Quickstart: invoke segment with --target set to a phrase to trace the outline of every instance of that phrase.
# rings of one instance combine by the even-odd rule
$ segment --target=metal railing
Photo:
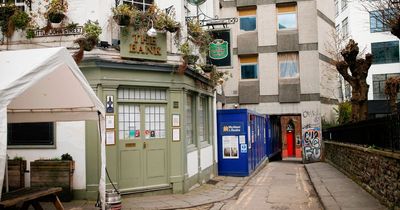
[[[384,149],[388,149],[392,151],[400,151],[400,114],[396,115],[391,115],[383,118],[371,119],[355,123],[351,123],[335,127],[330,128],[323,130],[323,139],[338,142],[356,144],[369,147],[375,147]]]

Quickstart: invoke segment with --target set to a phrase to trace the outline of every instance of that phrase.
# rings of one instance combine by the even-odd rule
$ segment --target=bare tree
[[[359,51],[358,43],[351,39],[350,39],[345,48],[341,50],[341,55],[343,58],[343,60],[336,62],[336,69],[351,86],[352,88],[351,105],[352,103],[352,114],[351,121],[355,122],[367,119],[368,113],[367,98],[369,86],[366,81],[369,69],[372,63],[372,55],[368,53],[365,55],[365,59],[363,58],[357,58]]]

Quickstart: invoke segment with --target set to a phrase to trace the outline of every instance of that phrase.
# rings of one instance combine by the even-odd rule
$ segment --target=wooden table
[[[18,190],[3,194],[0,203],[0,210],[7,209],[16,209],[16,205],[22,204],[21,210],[27,210],[31,204],[35,210],[43,210],[43,209],[39,202],[43,201],[52,202],[57,210],[64,210],[64,208],[58,197],[55,193],[63,191],[61,187],[57,187],[55,188],[26,188]]]

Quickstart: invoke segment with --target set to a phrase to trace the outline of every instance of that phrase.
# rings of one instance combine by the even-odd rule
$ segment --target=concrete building
[[[321,120],[330,121],[335,119],[333,109],[339,98],[337,71],[329,64],[330,59],[325,44],[331,41],[329,35],[334,28],[334,19],[333,0],[277,1],[220,0],[219,17],[238,17],[238,24],[234,25],[230,31],[231,35],[232,57],[230,64],[219,67],[231,71],[233,76],[223,85],[224,100],[222,108],[247,108],[263,114],[274,115],[280,117],[283,143],[283,157],[303,157],[308,160],[316,160],[320,159]]]
[[[196,15],[196,8],[181,0],[168,1],[156,0],[125,0],[121,1],[105,0],[100,1],[90,0],[63,0],[68,2],[67,18],[63,20],[63,24],[49,29],[41,29],[47,25],[47,20],[42,16],[46,12],[47,2],[35,1],[31,5],[15,0],[15,4],[31,14],[38,28],[34,28],[35,38],[26,39],[26,30],[16,30],[10,39],[0,35],[1,42],[0,50],[11,50],[60,46],[67,47],[73,53],[78,50],[78,45],[73,41],[83,36],[82,26],[87,20],[98,21],[102,29],[100,37],[104,47],[99,47],[90,52],[85,52],[84,58],[79,66],[94,90],[107,107],[107,169],[114,184],[124,193],[159,191],[178,193],[184,192],[195,185],[204,183],[217,174],[217,161],[215,135],[215,101],[214,92],[209,80],[200,73],[190,70],[181,75],[176,73],[180,63],[180,56],[170,33],[158,33],[157,37],[149,38],[140,34],[142,38],[147,40],[143,45],[148,44],[148,40],[153,40],[150,44],[162,48],[163,52],[138,58],[136,53],[129,51],[123,52],[131,37],[137,35],[133,30],[123,34],[122,30],[113,20],[111,8],[115,7],[116,2],[146,7],[154,3],[162,10],[175,13],[175,19],[185,27],[185,17]],[[20,156],[28,160],[28,171],[30,161],[41,158],[53,158],[67,152],[71,154],[75,161],[75,168],[73,188],[75,198],[97,198],[100,166],[99,142],[95,123],[85,122],[71,123],[58,123],[46,129],[54,129],[55,136],[50,145],[26,145],[9,147],[9,157]],[[209,16],[214,16],[214,1],[208,1],[199,8]],[[74,30],[64,28],[70,23],[79,24]],[[115,50],[121,37],[120,50]],[[26,174],[26,182],[29,187],[29,174]]]
[[[355,0],[356,1],[339,0],[335,0],[335,23],[336,31],[345,39],[353,39],[357,42],[360,49],[363,53],[372,53],[374,56],[373,64],[370,69],[367,79],[367,82],[370,86],[368,94],[368,100],[386,100],[387,98],[384,93],[384,83],[386,79],[392,76],[400,76],[399,49],[399,39],[390,33],[390,29],[379,21],[381,16],[387,14],[387,11],[380,11],[375,8],[371,7],[367,1]],[[350,90],[348,87],[347,90],[344,94],[346,99],[349,99],[350,95]]]

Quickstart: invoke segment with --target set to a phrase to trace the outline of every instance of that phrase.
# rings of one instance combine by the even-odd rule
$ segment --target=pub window
[[[131,104],[121,104],[117,107],[119,107],[118,113],[119,129],[119,139],[123,140],[127,140],[131,139],[140,138],[140,109],[139,105]]]
[[[21,11],[25,11],[25,0],[0,0],[0,7],[7,4],[12,4],[19,8]]]
[[[194,96],[190,94],[187,95],[186,104],[186,135],[187,145],[194,144],[193,138],[194,134],[194,128],[193,130],[194,122],[194,113],[195,107]]]
[[[46,122],[42,123],[8,123],[8,146],[22,146],[26,145],[31,146],[48,146],[55,145],[54,128],[54,122]]]
[[[118,92],[118,99],[127,100],[149,100],[153,101],[158,100],[166,100],[166,91],[161,89],[149,88],[120,88]]]
[[[123,3],[126,4],[130,4],[137,8],[140,11],[145,11],[153,4],[154,0],[123,0]]]
[[[165,118],[165,106],[161,105],[150,105],[145,107],[145,132],[150,132],[150,134],[145,134],[146,139],[153,138],[164,138],[166,137]]]
[[[200,97],[199,110],[198,109],[199,119],[199,135],[198,133],[199,138],[199,142],[208,142],[208,125],[207,121],[208,119],[207,115],[208,111],[208,101],[206,97]]]
[[[399,61],[399,41],[390,41],[388,42],[383,42],[371,43],[371,51],[374,56],[373,63],[374,64],[396,63],[400,62]]]

